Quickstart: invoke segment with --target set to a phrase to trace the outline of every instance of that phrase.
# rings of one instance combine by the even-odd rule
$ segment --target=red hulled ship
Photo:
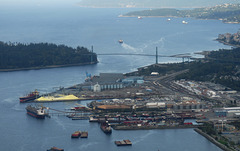
[[[39,93],[36,89],[35,91],[31,92],[26,96],[22,97],[19,98],[20,102],[20,103],[24,103],[30,101],[32,101],[40,97]]]

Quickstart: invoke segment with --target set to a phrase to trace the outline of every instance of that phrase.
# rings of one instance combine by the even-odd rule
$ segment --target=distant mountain
[[[111,7],[109,8],[116,7],[120,7],[122,8],[127,7],[146,8],[188,8],[205,7],[212,6],[220,4],[229,3],[236,3],[239,1],[237,0],[193,0],[81,0],[78,4],[83,7]]]

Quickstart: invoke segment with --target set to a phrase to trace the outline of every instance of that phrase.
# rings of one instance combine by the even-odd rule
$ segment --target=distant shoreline
[[[47,66],[35,67],[23,68],[7,69],[0,69],[0,72],[8,72],[19,71],[30,70],[34,70],[47,69],[56,68],[67,67],[76,66],[91,65],[96,64],[99,62],[97,61],[98,62],[84,63],[73,64],[61,65],[53,65]]]
[[[226,45],[236,47],[240,47],[240,45],[236,45],[228,43],[222,40],[216,39],[217,42],[218,40],[218,42],[223,44]]]
[[[184,17],[172,16],[150,16],[138,15],[140,16],[134,15],[130,16],[126,15],[120,15],[117,17],[137,17],[152,18],[182,18]],[[223,22],[221,23],[232,24],[240,24],[240,22],[225,22],[221,19],[203,19],[195,18],[198,20],[218,20]],[[192,18],[191,16],[190,18]]]

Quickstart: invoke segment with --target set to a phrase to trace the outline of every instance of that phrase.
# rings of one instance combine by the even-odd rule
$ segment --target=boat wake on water
[[[64,124],[63,125],[63,121],[62,121],[57,117],[52,118],[56,121],[57,125],[61,126],[63,130],[66,130],[66,128]]]
[[[125,43],[121,43],[123,44],[121,45],[124,49],[129,50],[134,52],[138,52],[138,49],[131,46]]]
[[[85,143],[79,147],[77,147],[81,150],[85,150],[86,149],[90,146],[96,145],[100,143],[94,142],[90,142],[92,143]]]
[[[156,46],[161,48],[162,50],[164,47],[165,39],[166,38],[162,37],[158,40],[154,41],[149,41],[140,45],[140,47],[136,48],[126,43],[125,42],[120,45],[126,50],[128,50],[135,53],[143,53],[144,51],[152,49],[153,46],[155,48]]]
[[[137,137],[139,138],[132,143],[135,144],[136,144],[141,142],[145,140],[147,139],[145,138],[147,138],[153,134],[153,131],[151,130],[150,129],[148,133],[143,135],[144,136]]]
[[[5,98],[7,99],[3,99],[2,102],[3,103],[14,103],[16,100],[13,98]]]

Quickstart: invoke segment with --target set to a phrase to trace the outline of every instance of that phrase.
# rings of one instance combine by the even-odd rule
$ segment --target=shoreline
[[[199,134],[201,135],[214,144],[220,148],[225,151],[232,151],[232,150],[228,148],[224,145],[217,141],[212,137],[209,135],[205,133],[201,130],[197,128],[195,128],[194,131],[195,131]]]
[[[196,128],[200,126],[198,125],[178,125],[176,126],[114,126],[113,129],[116,130],[145,130],[160,129],[181,129],[192,128]]]
[[[147,16],[137,15],[139,16],[133,15],[130,16],[126,15],[120,15],[117,17],[131,17],[135,18],[141,16],[139,17],[150,18],[185,18],[185,17],[173,16]],[[240,24],[240,22],[226,21],[225,21],[221,19],[206,19],[191,17],[187,17],[188,18],[193,18],[199,20],[218,20],[223,22],[221,23],[230,24]]]
[[[67,67],[78,66],[89,65],[93,65],[98,63],[98,61],[95,62],[85,63],[71,64],[61,65],[57,65],[44,66],[36,67],[23,68],[9,69],[0,69],[0,72],[8,72],[19,71],[30,70],[34,70],[47,69],[56,68]]]
[[[234,47],[238,48],[239,46],[240,48],[240,45],[236,45],[228,43],[222,40],[216,39],[214,39],[220,43],[222,43],[222,44]]]

